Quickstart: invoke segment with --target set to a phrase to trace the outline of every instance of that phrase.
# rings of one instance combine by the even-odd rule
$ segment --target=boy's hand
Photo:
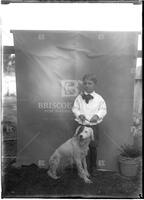
[[[96,123],[99,119],[98,115],[94,115],[90,120],[90,122]]]
[[[79,115],[79,119],[83,122],[85,121],[86,117],[83,115]]]

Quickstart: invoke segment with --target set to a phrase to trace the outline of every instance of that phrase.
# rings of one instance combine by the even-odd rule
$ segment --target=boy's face
[[[95,83],[92,81],[88,79],[85,79],[83,82],[84,90],[88,93],[90,93],[94,91],[95,89]]]

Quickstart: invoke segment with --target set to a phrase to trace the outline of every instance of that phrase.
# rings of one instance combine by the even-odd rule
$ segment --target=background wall
[[[100,143],[98,151],[98,156],[100,167],[117,170],[116,159],[120,145],[126,143],[131,143],[130,136],[130,126],[132,122],[133,102],[134,76],[133,69],[135,69],[137,52],[137,32],[118,32],[72,31],[13,31],[16,55],[16,70],[17,92],[18,124],[18,141],[17,164],[25,164],[36,163],[41,165],[45,165],[50,156],[57,147],[73,135],[72,127],[74,118],[71,112],[71,108],[74,100],[79,91],[80,81],[83,75],[90,72],[97,75],[98,82],[96,92],[102,95],[105,100],[107,105],[108,113],[104,120],[100,126]]]

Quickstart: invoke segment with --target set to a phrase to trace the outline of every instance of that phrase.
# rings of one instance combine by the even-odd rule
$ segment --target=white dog
[[[87,169],[86,156],[88,152],[90,140],[94,140],[94,137],[92,128],[84,126],[79,126],[76,130],[75,134],[74,135],[71,139],[68,140],[58,148],[55,151],[50,158],[49,162],[49,166],[48,175],[54,179],[60,178],[57,175],[57,173],[60,169],[64,169],[66,166],[76,164],[77,170],[78,168],[78,173],[81,178],[83,178],[86,183],[90,183],[92,182],[89,178],[90,175],[89,174]]]

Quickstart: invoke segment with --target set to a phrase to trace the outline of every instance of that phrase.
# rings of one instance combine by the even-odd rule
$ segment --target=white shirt
[[[94,98],[89,101],[89,103],[86,103],[84,99],[83,99],[81,95],[78,95],[75,100],[72,108],[72,112],[73,112],[76,118],[75,119],[79,124],[88,125],[95,125],[101,122],[103,122],[102,121],[104,117],[107,113],[107,111],[106,104],[104,100],[100,95],[93,91],[93,92],[89,94],[92,95]],[[100,118],[99,119],[96,123],[92,122],[90,122],[90,119],[95,115],[96,115]],[[79,115],[83,114],[86,118],[87,119],[83,122],[79,119]],[[87,94],[86,91],[85,94]]]

